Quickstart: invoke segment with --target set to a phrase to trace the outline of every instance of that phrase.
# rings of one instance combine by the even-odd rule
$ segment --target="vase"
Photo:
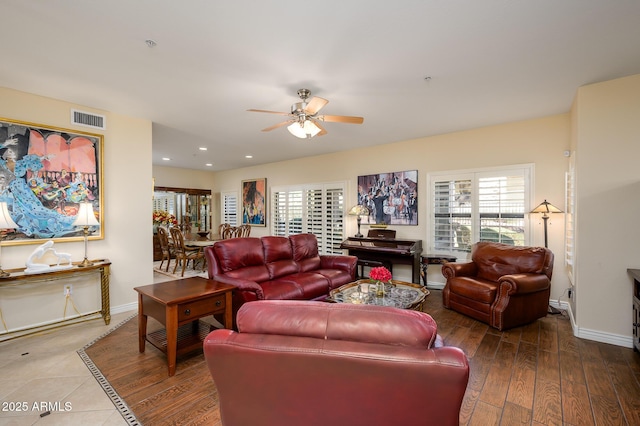
[[[159,225],[155,223],[153,225],[153,234],[157,234],[158,228]]]
[[[377,281],[376,284],[376,297],[383,297],[385,292],[385,284],[381,281]]]

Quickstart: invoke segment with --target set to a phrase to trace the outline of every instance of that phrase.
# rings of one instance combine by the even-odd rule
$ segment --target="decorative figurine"
[[[53,248],[54,242],[53,240],[49,240],[36,248],[29,257],[26,262],[26,267],[25,274],[33,274],[50,272],[72,268],[71,255],[67,253],[59,253]],[[57,264],[51,265],[44,263],[38,263],[36,262],[50,253],[57,258]],[[63,260],[67,263],[61,264]]]

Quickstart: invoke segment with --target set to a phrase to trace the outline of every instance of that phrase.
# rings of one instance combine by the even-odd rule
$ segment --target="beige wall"
[[[101,132],[70,125],[70,108],[76,108],[85,111],[106,115],[107,129],[104,133],[104,240],[89,241],[88,250],[89,258],[108,258],[112,261],[111,278],[111,304],[115,311],[136,308],[136,293],[132,287],[152,283],[152,228],[150,223],[152,187],[151,150],[152,127],[151,122],[104,111],[99,111],[53,99],[37,96],[0,87],[0,117],[51,126],[95,133]],[[42,322],[63,317],[65,299],[62,292],[53,285],[25,285],[14,289],[0,288],[0,306],[10,330],[23,325],[25,321]],[[26,259],[37,245],[21,245],[2,247],[2,268],[24,267]],[[84,312],[95,306],[99,306],[99,295],[93,294],[86,283],[78,282],[75,286],[73,300],[79,311]],[[84,242],[56,243],[57,251],[71,253],[73,260],[82,260],[84,253]],[[68,305],[67,316],[73,315],[73,310]]]
[[[625,270],[640,267],[640,228],[637,223],[640,212],[640,170],[638,163],[640,156],[640,75],[628,77],[583,87],[578,90],[574,107],[577,134],[576,143],[577,216],[576,221],[576,305],[579,331],[578,336],[596,339],[603,333],[619,337],[621,341],[629,341],[632,319],[631,299],[632,295],[632,281]]]
[[[534,207],[545,198],[552,203],[563,208],[564,204],[564,174],[567,169],[568,160],[562,153],[570,147],[570,114],[562,114],[543,118],[518,122],[356,150],[216,173],[214,191],[218,193],[226,191],[239,191],[241,180],[266,177],[268,187],[284,185],[343,181],[347,183],[347,205],[355,204],[357,200],[356,176],[370,174],[417,169],[419,182],[419,226],[395,226],[398,238],[422,239],[426,248],[428,223],[426,198],[427,192],[427,174],[431,172],[534,163],[536,171],[534,179]],[[557,299],[568,285],[563,264],[564,225],[563,214],[551,219],[549,229],[550,248],[557,254],[553,284],[552,297]],[[535,244],[544,245],[541,220],[536,216],[531,223]],[[356,234],[356,220],[347,216],[347,235]],[[429,281],[444,281],[436,269],[429,268]],[[398,267],[401,279],[410,279],[409,268]],[[270,228],[254,228],[251,235],[267,235]],[[368,227],[363,224],[363,233],[367,233]]]

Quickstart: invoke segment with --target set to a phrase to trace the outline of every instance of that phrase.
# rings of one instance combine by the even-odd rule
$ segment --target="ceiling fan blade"
[[[324,115],[316,117],[317,119],[326,122],[334,122],[354,124],[362,124],[365,118],[362,117],[348,116],[328,115]]]
[[[305,108],[305,112],[309,115],[314,115],[329,102],[328,100],[318,97],[314,97],[310,99],[311,100],[307,103],[307,107]]]
[[[246,111],[253,112],[258,112],[275,114],[282,115],[290,115],[290,113],[284,112],[273,111],[267,110],[253,109],[249,109]]]
[[[328,133],[324,127],[316,120],[313,120],[314,124],[320,129],[320,132],[315,136],[322,136]]]
[[[287,120],[289,121],[282,122],[271,126],[261,130],[264,132],[267,132],[287,125],[295,121],[293,120]]]

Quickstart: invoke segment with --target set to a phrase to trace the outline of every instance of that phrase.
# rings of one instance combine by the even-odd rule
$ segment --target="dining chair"
[[[184,273],[189,261],[192,261],[194,271],[196,268],[196,264],[198,260],[202,260],[203,266],[203,272],[205,268],[204,255],[202,248],[190,249],[185,246],[184,237],[180,229],[176,227],[172,227],[170,231],[173,240],[175,257],[176,257],[176,263],[174,266],[173,273],[175,274],[180,261],[182,264],[182,269],[181,276],[184,276]]]
[[[219,238],[223,239],[225,237],[223,237],[225,229],[231,226],[229,223],[223,223],[219,225],[218,230],[218,234]]]
[[[222,237],[223,241],[225,239],[238,238],[240,235],[241,230],[240,227],[231,226],[227,226],[223,231]]]
[[[158,239],[160,244],[162,256],[161,263],[159,269],[162,269],[163,264],[166,259],[167,263],[165,271],[168,271],[173,253],[173,249],[172,245],[169,240],[169,236],[167,230],[163,227],[158,227],[157,236],[158,234]]]
[[[240,228],[239,237],[250,237],[251,227],[249,224],[245,224],[238,227]]]

